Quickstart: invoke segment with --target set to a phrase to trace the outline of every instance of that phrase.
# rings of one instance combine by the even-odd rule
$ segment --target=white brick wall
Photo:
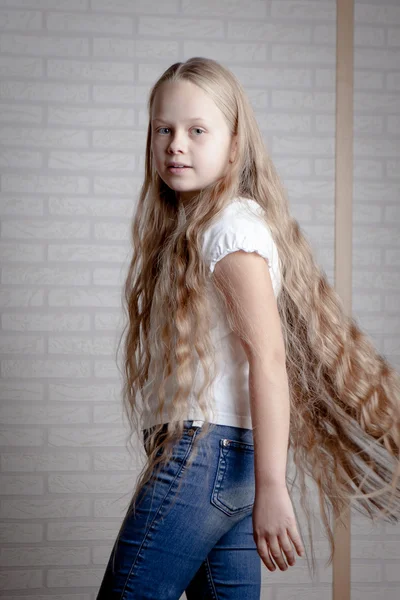
[[[399,369],[400,363],[400,322],[399,233],[400,225],[399,202],[400,180],[394,164],[399,165],[400,151],[400,104],[399,100],[400,82],[400,1],[364,2],[357,0],[355,4],[354,103],[354,156],[353,309],[361,325],[371,335],[380,351]],[[400,527],[387,524],[374,525],[358,515],[352,518],[352,600],[396,600],[400,593],[399,563],[400,555]]]
[[[126,425],[121,416],[119,375],[114,354],[121,330],[121,288],[129,256],[129,224],[143,175],[147,94],[154,80],[172,63],[195,55],[212,56],[233,70],[247,89],[267,144],[287,188],[293,212],[314,244],[316,255],[333,283],[335,127],[336,9],[335,0],[219,0],[151,0],[69,0],[68,6],[59,0],[0,0],[0,238],[1,272],[0,507],[1,511],[0,588],[6,600],[27,598],[61,600],[94,600],[132,485],[132,474],[138,466],[125,449]],[[353,311],[380,349],[400,368],[400,202],[400,0],[355,0],[355,22]],[[395,600],[399,595],[400,527],[381,525],[377,527],[355,515],[352,522],[352,600]],[[323,565],[328,555],[326,540],[317,535],[320,560],[317,581],[311,582],[302,560],[285,573],[263,570],[263,598],[274,600],[330,600],[333,573]]]

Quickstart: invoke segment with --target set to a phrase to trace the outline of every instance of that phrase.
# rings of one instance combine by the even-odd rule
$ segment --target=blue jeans
[[[172,458],[160,472],[150,491],[142,501],[139,494],[135,517],[131,516],[123,527],[116,551],[114,545],[96,600],[179,600],[185,591],[187,600],[259,600],[261,589],[261,561],[253,536],[252,515],[255,493],[253,430],[217,424],[200,442],[198,453],[189,469],[184,469],[199,428],[190,421],[184,421],[184,434],[174,448]],[[185,474],[177,495],[174,493],[184,470]],[[211,449],[207,454],[204,448],[206,441]],[[149,434],[144,430],[144,442]]]

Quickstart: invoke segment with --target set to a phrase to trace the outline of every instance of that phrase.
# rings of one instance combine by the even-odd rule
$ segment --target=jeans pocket
[[[219,453],[217,470],[211,496],[211,503],[216,507],[229,516],[233,516],[242,513],[251,512],[254,504],[255,496],[254,455],[254,444],[228,439],[220,439],[219,444]]]

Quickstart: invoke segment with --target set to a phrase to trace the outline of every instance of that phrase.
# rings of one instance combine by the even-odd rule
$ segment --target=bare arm
[[[255,452],[255,475],[257,488],[273,485],[282,486],[286,485],[286,470],[290,415],[289,392],[285,361],[285,351],[279,315],[268,266],[264,258],[255,253],[237,251],[227,255],[216,264],[214,275],[218,286],[224,294],[233,318],[241,324],[235,328],[249,360],[249,390]]]
[[[255,497],[252,516],[253,524],[253,535],[259,554],[267,568],[271,571],[276,569],[274,561],[282,571],[296,563],[292,543],[300,557],[304,555],[304,548],[298,531],[292,504],[286,485],[286,470],[290,413],[289,390],[286,369],[284,343],[278,310],[268,266],[264,258],[255,253],[237,251],[228,254],[216,264],[214,272],[217,286],[222,292],[227,305],[228,319],[236,324],[234,328],[241,340],[249,362],[249,392],[254,441]]]
[[[250,358],[249,385],[250,401],[253,429],[253,435],[255,450],[255,473],[256,489],[265,486],[286,486],[286,479],[287,451],[288,446],[290,411],[288,383],[285,365],[281,361],[270,359],[267,366],[263,361],[256,358]]]

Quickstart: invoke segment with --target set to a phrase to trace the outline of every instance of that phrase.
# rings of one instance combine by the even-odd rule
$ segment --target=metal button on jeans
[[[229,441],[228,439],[224,439],[223,441],[223,445],[226,447],[227,446],[229,446]]]
[[[192,428],[188,430],[188,435],[193,436],[194,432],[194,429]]]

